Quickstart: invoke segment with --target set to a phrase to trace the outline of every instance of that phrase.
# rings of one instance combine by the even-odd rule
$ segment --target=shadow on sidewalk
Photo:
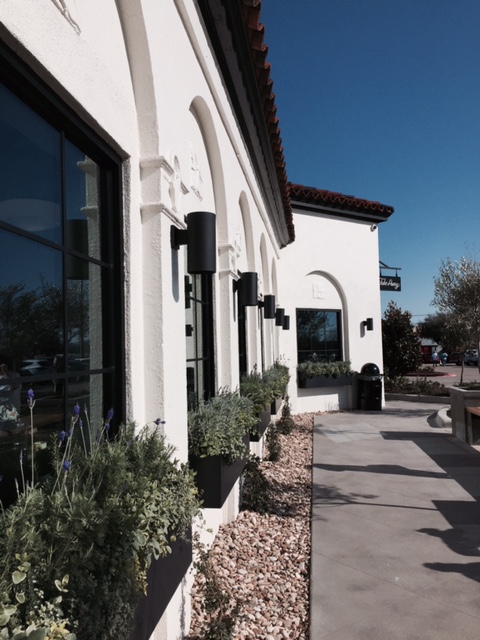
[[[480,551],[480,453],[449,434],[408,432],[381,432],[384,438],[390,440],[411,440],[443,470],[446,476],[458,483],[473,499],[469,500],[432,500],[435,507],[451,528],[445,530],[430,528],[419,529],[417,532],[439,538],[456,554],[466,557],[479,558]],[[458,573],[470,579],[480,582],[480,562],[464,563],[444,563],[436,562],[423,565],[433,570],[446,573]]]

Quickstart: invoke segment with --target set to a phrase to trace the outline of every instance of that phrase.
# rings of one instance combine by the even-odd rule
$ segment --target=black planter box
[[[259,418],[259,422],[256,430],[254,433],[250,433],[250,442],[259,442],[269,425],[271,421],[271,414],[270,409],[263,411]]]
[[[192,554],[191,531],[187,535],[188,541],[178,539],[170,544],[173,553],[153,561],[148,571],[147,577],[148,587],[147,595],[142,597],[138,604],[135,615],[135,625],[130,640],[149,640],[175,592],[189,568],[192,561]]]
[[[195,471],[196,475],[195,481],[200,492],[200,498],[202,499],[204,508],[221,508],[238,478],[241,474],[248,460],[249,435],[244,436],[244,442],[247,447],[247,457],[234,461],[231,465],[227,464],[221,455],[202,457],[190,456],[189,461],[190,467]]]
[[[323,388],[345,386],[350,386],[353,384],[354,376],[349,374],[342,374],[336,377],[330,376],[317,376],[309,378],[298,375],[298,387],[306,389],[315,388]]]
[[[283,398],[276,398],[272,401],[271,406],[271,410],[270,408],[271,415],[276,416],[281,407],[283,402]]]

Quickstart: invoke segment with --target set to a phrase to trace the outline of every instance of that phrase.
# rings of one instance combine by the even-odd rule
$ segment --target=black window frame
[[[296,308],[296,315],[297,349],[297,362],[300,363],[310,360],[314,360],[326,362],[339,361],[343,361],[343,326],[342,311],[338,309],[300,308]],[[337,346],[335,350],[326,348],[322,350],[317,348],[304,349],[300,349],[299,315],[303,312],[310,312],[336,314],[336,326],[337,338],[336,342]],[[338,355],[332,358],[329,352],[336,352]]]
[[[115,407],[116,423],[125,420],[126,414],[125,379],[125,341],[123,247],[123,196],[122,173],[123,158],[94,131],[79,114],[81,109],[75,110],[70,106],[14,52],[5,43],[0,43],[0,82],[62,135],[85,152],[91,160],[101,166],[103,175],[99,197],[102,204],[102,224],[100,260],[93,261],[106,268],[102,277],[102,297],[108,299],[102,301],[103,368],[84,371],[84,375],[103,374],[104,415],[111,406]],[[1,222],[0,227],[39,242],[38,236]],[[64,417],[66,422],[72,409],[68,404],[68,397],[65,393],[64,406]],[[69,372],[64,372],[63,377],[68,380]],[[32,383],[37,378],[31,376]],[[111,330],[115,322],[115,331]],[[49,241],[43,243],[48,246]]]
[[[197,408],[201,402],[205,402],[215,395],[214,383],[215,379],[214,336],[213,323],[213,278],[210,273],[185,275],[185,309],[192,309],[192,324],[186,324],[186,336],[193,338],[193,347],[194,357],[186,358],[187,394],[187,403],[189,411]],[[203,384],[200,388],[199,379],[203,380]]]

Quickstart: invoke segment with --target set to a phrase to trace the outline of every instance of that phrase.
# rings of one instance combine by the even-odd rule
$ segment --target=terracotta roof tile
[[[261,0],[243,0],[244,15],[251,49],[252,59],[255,67],[258,87],[263,104],[263,109],[276,168],[277,178],[280,185],[285,218],[288,230],[290,243],[295,239],[295,234],[291,202],[289,193],[285,159],[275,101],[276,96],[273,92],[273,81],[271,77],[271,64],[267,62],[268,48],[264,41],[265,31],[264,25],[260,23]]]
[[[345,194],[315,188],[297,184],[289,183],[290,198],[305,202],[310,202],[314,204],[323,204],[344,209],[377,213],[389,216],[394,212],[394,208],[376,201],[372,201]]]

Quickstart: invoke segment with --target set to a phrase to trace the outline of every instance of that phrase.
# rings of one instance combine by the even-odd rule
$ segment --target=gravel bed
[[[267,515],[244,510],[235,521],[221,527],[210,550],[216,577],[224,592],[241,606],[232,639],[278,640],[287,638],[307,640],[309,632],[309,599],[311,532],[311,494],[313,413],[293,415],[295,427],[291,435],[281,435],[281,456],[278,462],[263,461],[260,467],[272,486],[272,499]],[[208,638],[205,631],[207,619],[201,605],[205,597],[203,576],[199,574],[195,580],[192,592],[192,619],[189,640]],[[221,637],[213,634],[209,637]]]

